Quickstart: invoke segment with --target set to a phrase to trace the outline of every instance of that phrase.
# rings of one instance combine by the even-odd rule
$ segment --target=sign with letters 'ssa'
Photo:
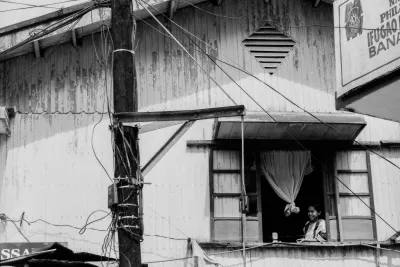
[[[34,252],[47,246],[49,246],[53,244],[54,243],[50,243],[33,242],[31,243],[0,243],[0,254],[1,260],[4,260],[13,258],[25,255],[28,255]],[[60,244],[66,247],[67,247],[67,243],[65,242],[61,242]]]
[[[363,85],[400,67],[400,0],[335,0],[334,5],[335,42],[336,65],[338,86],[337,92],[338,98],[352,89]]]

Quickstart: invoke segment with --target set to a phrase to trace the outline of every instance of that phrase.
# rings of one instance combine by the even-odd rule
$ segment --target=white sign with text
[[[339,97],[354,88],[358,87],[400,67],[400,0],[335,0],[334,5],[335,37],[335,47],[338,88],[337,92]]]

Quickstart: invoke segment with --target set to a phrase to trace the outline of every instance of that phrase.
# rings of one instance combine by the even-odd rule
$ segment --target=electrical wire
[[[106,212],[102,210],[98,210],[94,211],[88,216],[84,226],[80,229],[79,234],[82,235],[86,232],[87,228],[89,225],[102,220],[109,216],[112,213],[110,212]],[[90,217],[97,212],[102,212],[106,213],[106,215],[100,218],[93,221],[89,222]]]
[[[204,68],[194,57],[194,56],[190,54],[184,46],[176,39],[174,35],[172,35],[164,25],[155,17],[153,13],[149,11],[147,7],[141,3],[142,1],[140,0],[135,2],[139,3],[151,16],[152,16],[154,20],[156,20],[159,24],[165,31],[171,35],[171,36],[177,43],[192,59],[202,70],[222,91],[235,105],[237,105],[234,99],[219,85],[215,79],[211,77],[211,76]],[[147,5],[152,6],[148,4],[149,3],[143,2]]]
[[[277,25],[283,28],[299,28],[320,27],[326,28],[345,29],[355,29],[370,30],[395,31],[398,29],[396,28],[377,29],[367,28],[362,28],[346,26],[338,26],[326,25],[318,24],[296,25],[284,25],[278,21],[272,20],[258,19],[254,19],[246,17],[232,16],[223,15],[212,12],[205,10],[194,4],[188,1],[182,0],[175,0],[178,2],[185,3],[203,12],[213,16],[222,18],[240,20],[250,21],[263,22]]]
[[[172,237],[156,234],[143,234],[144,236],[153,237],[158,237],[171,240],[182,241],[188,241],[188,239],[186,238],[178,238]]]
[[[11,220],[8,216],[4,214],[0,214],[0,220],[5,222],[9,221],[12,222],[12,223],[15,227],[21,236],[29,243],[30,243],[29,239],[24,235],[18,226],[17,226],[15,221]]]
[[[13,46],[12,47],[5,50],[0,53],[0,57],[4,57],[6,55],[10,52],[26,44],[38,39],[63,27],[70,24],[75,21],[83,17],[83,15],[90,11],[92,9],[96,7],[96,6],[97,5],[93,4],[85,8],[62,20],[50,25],[36,34]]]
[[[16,114],[27,115],[44,115],[42,114],[51,115],[79,115],[83,114],[88,115],[102,115],[107,114],[109,113],[97,111],[91,112],[84,111],[76,112],[71,111],[65,112],[56,111],[54,112],[48,112],[46,109],[45,111],[39,112],[29,112],[15,111]]]
[[[247,95],[255,104],[259,107],[275,122],[277,122],[264,108],[261,104],[256,101],[243,87],[239,85],[239,84],[233,77],[217,64],[216,64],[215,60],[214,60],[210,58],[211,61],[228,77],[235,85],[239,87],[241,91]],[[207,55],[207,54],[197,43],[192,41],[184,31],[182,31],[185,36],[199,49],[205,54]],[[176,25],[176,23],[167,16],[158,10],[158,9],[151,5],[148,5],[156,11],[161,14],[165,17],[170,21]],[[140,1],[142,0],[138,0]]]
[[[292,243],[280,242],[278,243],[266,243],[246,248],[246,250],[250,251],[258,248],[270,246],[275,246],[273,245],[280,246],[280,245],[287,246],[308,247],[308,248],[313,247],[320,247],[322,246],[318,244],[316,245],[308,244]],[[196,256],[189,256],[187,257],[186,257],[170,259],[155,261],[147,262],[143,264],[153,264],[170,262],[184,260],[191,259],[195,257]],[[380,247],[376,247],[370,244],[374,244],[374,243],[369,244],[367,243],[359,243],[361,244],[357,244],[357,245],[369,247],[376,249],[384,250],[393,252],[400,253],[400,251],[398,250],[389,249]],[[212,253],[206,254],[209,256],[215,256],[234,253],[235,252],[239,252],[243,250],[242,247],[241,249],[237,249],[228,251]]]
[[[183,31],[183,33],[194,45],[200,49],[200,52],[208,56],[211,61],[222,71],[259,107],[266,113],[276,122],[260,104],[252,97],[224,70],[214,61],[219,61],[230,66],[235,68],[256,79],[268,87],[287,101],[320,122],[331,129],[339,133],[341,132],[332,126],[333,125],[328,124],[320,119],[315,115],[305,109],[301,107],[289,98],[259,78],[255,76],[243,69],[237,67],[232,64],[228,63],[217,58],[209,54],[205,51],[195,42],[188,37],[187,34],[193,36],[198,40],[205,44],[212,49],[216,51],[217,50],[204,41],[175,22],[161,12],[153,6],[149,5],[154,9],[160,13],[165,17],[171,22]],[[390,160],[378,153],[364,145],[356,140],[353,141],[365,149],[378,156],[386,161],[395,167],[400,170],[399,166]],[[162,33],[157,29],[143,20],[141,20],[151,27],[163,35],[169,37]]]
[[[248,75],[258,80],[266,85],[281,96],[294,105],[302,110],[322,123],[337,131],[336,129],[319,119],[319,118],[298,105],[290,99],[271,86],[250,73],[237,67],[234,67],[244,72]],[[397,233],[398,231],[364,201],[353,191],[343,182],[335,175],[335,178],[355,196],[366,206],[378,217],[388,226]],[[285,131],[290,135],[292,139],[296,141],[302,148],[303,150],[308,151],[287,129]],[[314,156],[310,153],[315,160],[325,169],[329,169],[325,165]],[[193,42],[197,47],[197,44],[186,35],[189,40]],[[205,55],[210,56],[205,51],[200,48]],[[387,158],[386,160],[396,166],[400,169],[399,167],[389,160]],[[271,117],[271,115],[264,109],[263,109],[265,113]],[[253,98],[251,99],[259,105],[261,105]],[[154,19],[156,19],[154,15],[146,9],[150,13]],[[165,29],[164,30],[168,33],[173,37],[171,33]],[[182,47],[183,47],[178,40],[174,39]],[[234,66],[230,64],[223,61],[222,62],[231,66]],[[156,21],[161,25],[163,25],[157,19]],[[217,59],[214,57],[215,60],[222,61]],[[185,48],[185,52],[188,53],[186,49]],[[228,77],[233,80],[229,75]],[[220,65],[214,63],[218,66]],[[385,159],[382,155],[381,157]]]
[[[65,3],[81,1],[82,0],[66,0],[68,1],[63,1],[52,3],[41,5],[31,5],[23,3],[19,3],[8,1],[7,2],[16,3],[14,4],[19,4],[28,5],[28,7],[20,8],[16,8],[4,10],[0,10],[0,13],[4,13],[7,12],[23,10],[35,8],[52,8],[60,10],[64,9],[63,8],[59,8],[51,7],[49,6]],[[7,1],[0,1],[1,2],[5,2]]]
[[[371,245],[363,243],[361,245],[368,247],[375,248],[373,249],[379,250],[377,249],[382,250],[389,251],[393,252],[400,253],[400,251],[398,250],[390,249],[386,248],[378,247]]]
[[[110,109],[110,105],[108,97],[108,81],[107,77],[108,65],[108,59],[107,59],[109,54],[108,43],[108,39],[104,34],[102,30],[101,32],[102,42],[101,42],[103,50],[103,59],[105,66],[104,92],[103,101],[103,111],[105,108],[106,103],[107,105],[107,114],[109,115],[110,125],[112,125],[111,113]],[[96,128],[103,120],[104,115],[104,111],[99,119],[99,120],[94,126],[92,130],[91,141],[92,150],[95,157],[97,161],[104,171],[111,182],[114,183],[114,181],[111,177],[107,170],[97,155],[96,150],[95,150],[93,141]],[[93,42],[93,46],[95,51],[96,51],[96,47],[94,41]],[[112,141],[112,145],[113,153],[114,155],[114,146]],[[113,133],[111,133],[111,141],[113,138]],[[97,51],[96,55],[98,59]],[[102,64],[100,60],[100,64]]]
[[[22,5],[32,7],[38,8],[39,7],[54,9],[59,9],[57,8],[45,5],[35,5],[24,3],[12,1],[2,0],[0,0],[0,2],[14,4]]]
[[[93,5],[92,5],[60,20],[55,23],[51,24],[45,28],[35,35],[8,49],[0,53],[0,57],[5,54],[22,45],[33,40],[35,40],[40,37],[38,34],[46,33],[46,30],[48,30],[47,34],[50,33],[56,29],[63,27],[71,23],[73,23],[71,27],[63,33],[56,43],[56,44],[51,47],[42,57],[35,60],[32,64],[28,66],[12,81],[10,81],[10,87],[13,88],[13,87],[19,79],[35,66],[39,62],[51,55],[55,48],[61,41],[67,33],[75,27],[77,23],[76,20],[79,21],[86,12],[89,12]],[[48,29],[53,28],[50,30]]]

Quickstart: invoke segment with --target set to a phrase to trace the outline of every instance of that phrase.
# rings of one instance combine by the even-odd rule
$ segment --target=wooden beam
[[[384,147],[399,148],[400,146],[400,141],[392,140],[381,140],[380,142],[382,147]]]
[[[36,40],[34,41],[33,41],[32,45],[33,43],[33,45],[35,56],[37,59],[41,57],[40,48],[39,42],[40,41]]]
[[[143,122],[166,121],[173,121],[196,120],[200,120],[216,118],[225,117],[232,117],[245,115],[245,108],[242,104],[237,106],[233,106],[214,108],[194,110],[165,111],[157,112],[122,112],[114,114],[114,118],[120,122],[126,123],[129,122]]]
[[[315,8],[318,7],[319,4],[321,0],[315,0],[314,5]]]
[[[139,134],[141,134],[169,127],[184,123],[184,121],[167,121],[163,122],[155,122],[140,126]]]
[[[175,0],[171,0],[169,4],[169,8],[168,12],[169,18],[171,18],[172,20],[175,10],[176,12],[177,6],[177,1]]]
[[[146,164],[141,170],[143,176],[150,172],[150,171],[162,158],[179,140],[187,131],[194,123],[196,121],[186,121],[170,138],[155,154]]]

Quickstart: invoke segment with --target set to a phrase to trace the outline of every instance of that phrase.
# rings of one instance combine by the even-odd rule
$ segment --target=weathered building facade
[[[334,36],[332,6],[324,2],[314,9],[310,0],[251,0],[247,1],[225,0],[218,7],[206,0],[193,6],[180,1],[172,22],[162,15],[157,16],[201,65],[197,65],[144,10],[136,10],[138,47],[135,53],[140,111],[163,111],[217,107],[244,104],[248,113],[244,118],[246,188],[249,196],[249,211],[246,225],[248,246],[267,244],[247,251],[248,266],[330,266],[398,266],[399,256],[396,252],[380,251],[359,244],[388,240],[395,232],[378,217],[382,216],[395,229],[400,229],[399,169],[374,153],[378,153],[396,164],[400,164],[400,150],[392,146],[400,140],[400,125],[394,122],[344,113],[335,109],[335,79]],[[108,221],[103,220],[93,225],[81,236],[76,229],[64,225],[82,226],[90,213],[96,210],[107,210],[107,188],[113,173],[113,156],[107,107],[112,90],[110,40],[106,43],[108,32],[107,11],[93,11],[95,22],[84,18],[78,26],[80,45],[73,45],[70,37],[59,43],[54,36],[41,40],[43,56],[36,59],[34,52],[0,58],[0,106],[15,107],[17,112],[11,120],[11,136],[0,136],[0,211],[17,221],[24,211],[27,221],[44,220],[30,225],[24,223],[20,229],[30,241],[60,241],[77,250],[100,252]],[[239,204],[242,188],[241,183],[240,118],[197,121],[154,167],[145,175],[144,201],[144,239],[142,251],[143,262],[162,261],[190,256],[187,239],[194,239],[223,266],[242,266],[242,251],[225,253],[242,242]],[[283,215],[284,204],[268,186],[262,172],[260,154],[267,151],[299,151],[304,149],[312,152],[314,172],[305,178],[298,197],[301,217],[286,220]],[[296,243],[298,229],[304,226],[304,213],[310,200],[324,205],[323,216],[327,222],[330,242],[326,245],[304,247],[294,244],[284,248],[269,245],[272,232],[278,232],[280,240]],[[141,162],[143,166],[182,124],[171,126],[140,133]],[[4,33],[0,37],[3,50],[15,44],[38,24]],[[14,242],[25,241],[11,222],[1,225],[0,242]],[[156,266],[188,266],[193,264],[193,258],[149,264]],[[164,11],[169,2],[153,1],[157,8]],[[338,130],[331,129],[303,111],[307,111]],[[291,103],[265,84],[269,85],[298,105]],[[374,152],[353,143],[354,138]],[[106,214],[100,211],[91,218],[101,218]],[[376,210],[379,216],[375,215],[361,200]],[[47,47],[45,42],[51,38],[53,44]],[[347,186],[362,199],[349,192]],[[232,68],[221,60],[237,67]],[[221,88],[235,101],[230,100]],[[241,86],[251,97],[242,91]]]

